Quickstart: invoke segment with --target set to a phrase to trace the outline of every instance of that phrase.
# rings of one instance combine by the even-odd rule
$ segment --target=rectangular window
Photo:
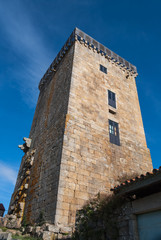
[[[107,68],[100,64],[100,71],[105,72],[103,73],[107,74]]]
[[[108,91],[108,104],[113,107],[116,108],[116,98],[115,93],[109,90]]]
[[[115,122],[111,120],[109,120],[109,132],[110,142],[119,146],[120,146],[119,131],[118,123]]]

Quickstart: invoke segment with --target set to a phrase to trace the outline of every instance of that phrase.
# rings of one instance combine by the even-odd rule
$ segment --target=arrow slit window
[[[119,146],[120,146],[119,132],[119,128],[118,123],[115,122],[111,120],[109,120],[109,132],[110,142]]]

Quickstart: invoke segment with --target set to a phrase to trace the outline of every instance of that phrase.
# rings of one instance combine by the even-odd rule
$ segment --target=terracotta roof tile
[[[161,167],[160,165],[159,169],[153,169],[153,171],[151,172],[147,172],[144,174],[142,174],[132,179],[129,179],[122,183],[119,183],[121,184],[116,186],[112,189],[110,190],[113,191],[116,195],[118,192],[119,191],[127,186],[131,186],[131,185],[136,183],[134,182],[141,182],[146,179],[148,178],[152,178],[153,177],[161,172]]]

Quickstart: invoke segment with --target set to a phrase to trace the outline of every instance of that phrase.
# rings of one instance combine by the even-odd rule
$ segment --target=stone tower
[[[110,192],[110,188],[117,184],[118,178],[125,174],[140,173],[148,171],[152,169],[152,164],[149,150],[147,147],[138,98],[135,80],[137,73],[136,67],[131,64],[80,30],[76,28],[58,54],[41,80],[39,86],[40,92],[29,138],[24,138],[25,143],[19,147],[24,150],[25,154],[22,160],[15,188],[10,205],[9,213],[15,213],[21,221],[24,214],[31,223],[37,222],[41,211],[47,222],[55,224],[60,223],[68,226],[74,224],[76,211],[90,198],[94,196],[99,192]]]

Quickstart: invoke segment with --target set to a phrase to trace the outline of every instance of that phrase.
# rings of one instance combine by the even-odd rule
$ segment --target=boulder
[[[12,237],[11,233],[3,232],[1,232],[0,235],[0,240],[3,240],[1,239],[6,240],[11,240],[12,238]]]
[[[48,231],[44,231],[42,237],[43,240],[55,240],[56,239],[54,233]]]
[[[46,226],[46,230],[54,233],[59,233],[59,228],[60,227],[50,224]]]

